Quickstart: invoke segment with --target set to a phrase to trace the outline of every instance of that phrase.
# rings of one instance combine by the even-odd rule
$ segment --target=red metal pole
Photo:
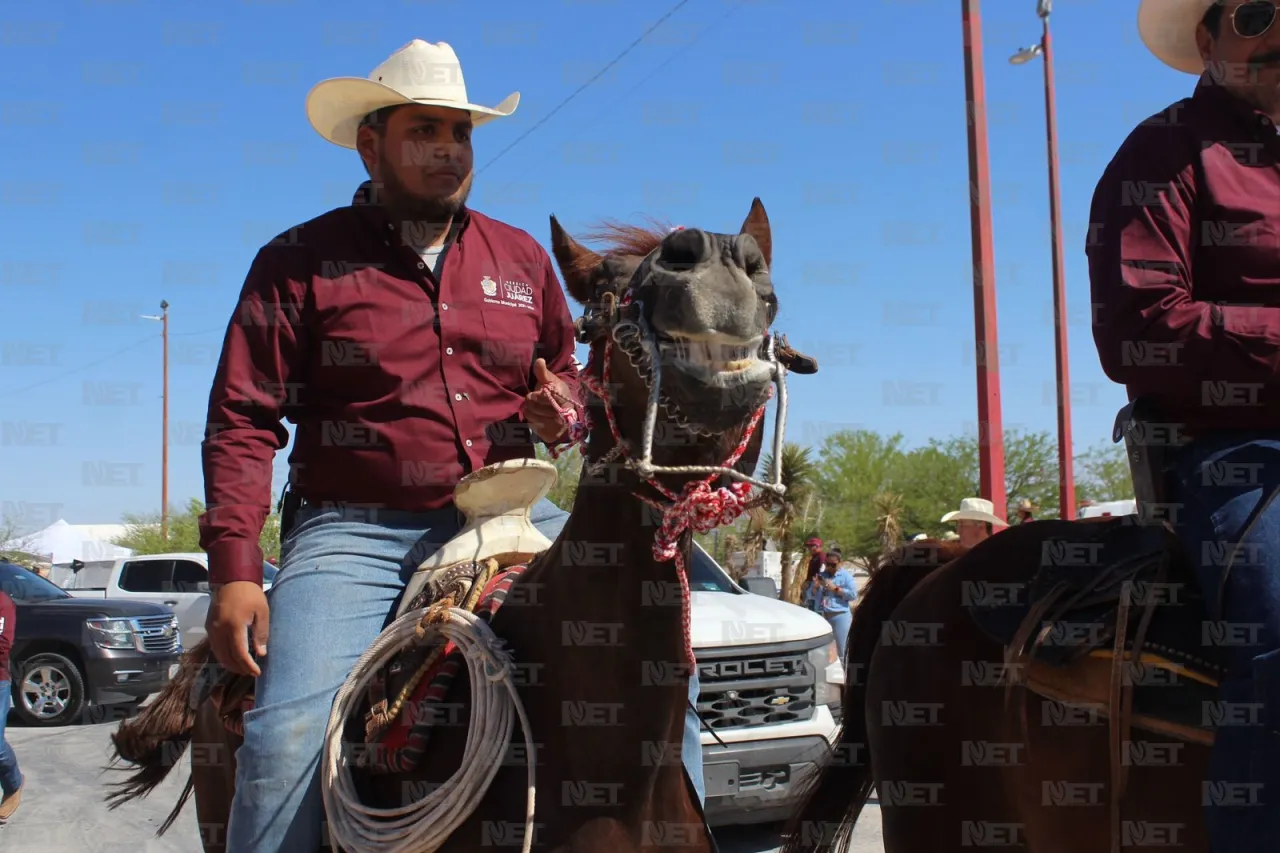
[[[168,350],[169,346],[167,302],[162,307],[163,369],[162,414],[162,539],[167,541],[168,527],[168,453],[169,449],[168,410],[169,363]]]
[[[974,273],[975,334],[978,402],[978,441],[981,496],[993,503],[995,516],[1006,520],[1007,513],[999,375],[993,238],[990,208],[990,173],[988,155],[979,0],[962,0],[970,183],[972,249]]]
[[[1044,65],[1050,215],[1052,232],[1053,306],[1055,332],[1057,413],[1060,508],[1060,518],[1073,520],[1076,516],[1071,427],[1070,389],[1064,264],[1062,249],[1063,242],[1060,209],[1059,172],[1054,78],[1052,56],[1052,43],[1048,14],[1043,20],[1042,50]]]

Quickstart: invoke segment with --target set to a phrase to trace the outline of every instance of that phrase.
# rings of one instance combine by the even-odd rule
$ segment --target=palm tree
[[[879,554],[871,562],[873,570],[901,544],[902,532],[900,519],[904,510],[902,495],[882,491],[872,500],[877,516],[877,530],[879,542]]]
[[[781,454],[781,481],[786,489],[784,496],[772,513],[770,524],[780,550],[783,600],[798,604],[803,580],[794,559],[796,526],[807,513],[816,481],[817,467],[810,454],[810,448],[784,442]],[[767,453],[764,459],[764,468],[772,479],[775,461]]]

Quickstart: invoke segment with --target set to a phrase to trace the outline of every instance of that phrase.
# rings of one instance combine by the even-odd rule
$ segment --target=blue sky
[[[3,13],[4,138],[0,308],[0,503],[18,524],[118,522],[122,513],[158,510],[160,501],[161,359],[159,324],[138,318],[170,302],[170,499],[176,505],[203,494],[199,442],[221,339],[251,257],[270,236],[347,201],[363,173],[355,153],[324,142],[308,125],[302,106],[309,87],[329,76],[362,76],[412,37],[451,42],[460,56],[471,98],[493,104],[514,89],[523,94],[517,115],[477,130],[475,207],[548,240],[548,214],[555,213],[572,233],[599,218],[659,218],[721,230],[737,229],[754,195],[762,197],[774,227],[774,278],[782,305],[778,327],[822,364],[818,377],[792,377],[789,439],[815,444],[836,428],[901,431],[911,444],[974,429],[973,311],[961,20],[955,0],[688,0],[659,28],[542,125],[534,126],[673,7],[676,0],[488,0],[251,0],[217,3],[83,1],[57,10],[9,4]],[[986,2],[983,34],[990,138],[1003,414],[1006,427],[1055,431],[1050,251],[1041,63],[1012,67],[1007,56],[1040,38],[1034,0]],[[1088,280],[1083,248],[1091,193],[1106,163],[1138,120],[1191,92],[1195,78],[1166,69],[1146,52],[1136,35],[1136,0],[1058,0],[1054,24],[1076,450],[1105,441],[1125,394],[1099,371],[1088,324]]]

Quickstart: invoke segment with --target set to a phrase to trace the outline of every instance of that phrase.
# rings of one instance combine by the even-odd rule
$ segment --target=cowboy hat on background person
[[[1274,367],[1280,362],[1280,257],[1274,236],[1280,229],[1280,136],[1280,26],[1271,0],[1143,0],[1137,12],[1137,29],[1149,52],[1170,68],[1199,77],[1191,95],[1156,111],[1135,126],[1112,157],[1092,194],[1086,246],[1094,318],[1093,336],[1102,370],[1148,413],[1135,415],[1187,440],[1159,449],[1161,504],[1179,507],[1172,524],[1205,598],[1206,611],[1223,624],[1248,624],[1255,628],[1251,644],[1226,644],[1218,697],[1224,704],[1247,701],[1258,718],[1273,724],[1217,726],[1205,786],[1229,785],[1256,791],[1256,798],[1206,798],[1204,816],[1212,849],[1234,853],[1274,852],[1280,833],[1280,743],[1274,723],[1280,708],[1280,554],[1273,546],[1280,519],[1280,502],[1270,500],[1280,489],[1280,388]],[[1227,543],[1252,557],[1245,566],[1213,558],[1208,543]],[[1250,476],[1227,483],[1206,473],[1220,466],[1248,467]],[[1247,399],[1224,400],[1202,388],[1250,388]],[[1178,354],[1156,366],[1150,356],[1134,359],[1134,346]]]
[[[1039,508],[1034,506],[1030,499],[1026,498],[1022,498],[1019,502],[1017,509],[1017,523],[1021,524],[1029,522],[1034,520],[1034,511]]]
[[[992,502],[985,499],[973,497],[961,499],[959,510],[949,512],[940,519],[942,523],[956,522],[958,537],[963,545],[971,548],[989,536],[994,526],[1007,526],[1005,522],[994,515]]]

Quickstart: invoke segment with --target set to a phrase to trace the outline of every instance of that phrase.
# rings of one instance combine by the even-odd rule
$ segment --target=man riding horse
[[[1098,184],[1093,201],[1088,252],[1098,354],[1107,377],[1126,386],[1137,416],[1138,443],[1155,456],[1153,483],[1134,484],[1157,507],[1165,507],[1203,588],[1211,620],[1226,628],[1226,675],[1220,686],[1222,703],[1236,707],[1239,725],[1218,725],[1212,753],[1212,782],[1236,787],[1246,795],[1206,809],[1206,819],[1214,849],[1236,853],[1273,850],[1280,836],[1280,530],[1280,505],[1271,501],[1280,488],[1280,141],[1280,30],[1273,0],[1144,0],[1138,13],[1141,37],[1157,58],[1177,70],[1200,76],[1193,94],[1143,122],[1123,143]]]
[[[466,205],[473,181],[472,128],[515,112],[518,92],[492,108],[469,103],[458,59],[449,44],[413,40],[363,78],[337,78],[317,84],[306,100],[310,124],[330,143],[357,150],[369,177],[351,203],[290,229],[261,249],[252,264],[227,332],[210,399],[203,459],[208,510],[201,518],[201,547],[208,553],[213,596],[207,621],[211,647],[223,668],[257,678],[255,707],[244,715],[244,744],[237,752],[236,791],[226,835],[230,851],[310,851],[320,848],[323,819],[318,762],[332,701],[353,666],[393,616],[406,580],[418,565],[458,533],[463,520],[451,501],[461,476],[496,461],[533,456],[533,438],[550,445],[567,439],[566,426],[545,392],[563,401],[576,396],[575,328],[551,260],[530,234],[475,212]],[[279,571],[269,595],[262,590],[260,533],[270,506],[272,455],[289,441],[281,419],[296,423]],[[700,800],[704,797],[697,715],[687,712],[682,758]],[[568,513],[543,499],[530,515],[541,534],[555,541]],[[694,672],[687,692],[695,700],[700,686]]]

